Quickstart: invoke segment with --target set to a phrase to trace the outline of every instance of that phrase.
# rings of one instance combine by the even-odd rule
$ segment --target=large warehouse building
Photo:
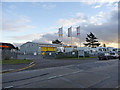
[[[24,43],[24,44],[20,46],[20,53],[25,54],[32,54],[36,55],[37,54],[38,55],[42,53],[43,52],[49,51],[52,52],[56,52],[57,51],[57,47],[58,47],[62,46],[57,44],[53,44],[39,43],[31,42],[28,42]]]

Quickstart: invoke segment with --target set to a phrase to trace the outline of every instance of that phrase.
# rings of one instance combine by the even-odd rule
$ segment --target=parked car
[[[110,53],[106,52],[107,53],[99,53],[98,55],[98,59],[101,60],[106,60],[111,59]]]
[[[120,51],[118,51],[118,57],[120,61]]]
[[[118,54],[114,52],[112,52],[110,53],[111,59],[117,59],[118,58]]]

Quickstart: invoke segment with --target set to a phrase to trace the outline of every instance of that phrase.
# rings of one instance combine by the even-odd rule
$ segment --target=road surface
[[[27,69],[28,70],[40,69],[45,68],[54,67],[63,66],[75,64],[79,64],[91,62],[94,62],[98,61],[94,58],[95,59],[81,60],[71,60],[57,59],[34,59],[33,62],[35,62],[35,66],[31,68]],[[2,71],[14,70],[17,69],[25,67],[29,65],[30,64],[6,64],[2,65]]]
[[[8,87],[15,88],[114,88],[118,86],[118,63],[120,63],[119,60],[115,60],[101,61],[96,60],[95,62],[90,62],[78,64],[74,64],[65,66],[52,67],[40,69],[27,70],[19,72],[9,73],[3,74],[3,83],[2,81],[3,86],[1,87],[6,88],[10,88]]]

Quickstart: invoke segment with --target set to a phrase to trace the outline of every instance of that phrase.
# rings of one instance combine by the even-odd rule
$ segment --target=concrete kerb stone
[[[27,69],[33,67],[35,64],[35,62],[32,62],[30,63],[25,67],[13,70],[9,70],[1,72],[0,73],[1,74],[13,72],[15,72]]]

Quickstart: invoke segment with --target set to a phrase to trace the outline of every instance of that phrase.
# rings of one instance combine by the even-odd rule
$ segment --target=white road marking
[[[4,89],[9,89],[14,87],[12,86],[6,86],[8,87],[4,87]]]
[[[48,80],[51,79],[57,78],[65,76],[74,74],[82,72],[84,70],[79,70],[81,71],[78,71],[70,73],[60,75],[56,76],[54,76],[47,78]]]

